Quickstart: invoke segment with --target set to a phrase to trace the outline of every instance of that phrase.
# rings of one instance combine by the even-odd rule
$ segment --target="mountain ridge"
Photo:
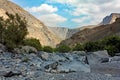
[[[65,40],[60,43],[60,45],[65,44],[65,45],[74,46],[79,43],[83,43],[91,41],[95,41],[103,38],[109,36],[113,35],[117,35],[120,36],[120,18],[117,18],[115,22],[111,24],[97,26],[97,27],[90,29],[87,28],[74,34],[73,36],[68,39]]]

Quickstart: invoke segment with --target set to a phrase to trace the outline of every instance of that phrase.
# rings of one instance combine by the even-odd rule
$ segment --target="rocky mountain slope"
[[[114,13],[110,14],[110,15],[105,17],[101,23],[103,25],[110,24],[114,22],[115,22],[116,18],[119,18],[120,17],[120,13]]]
[[[5,14],[7,12],[13,14],[14,14],[18,13],[21,17],[25,17],[25,18],[27,22],[28,28],[27,26],[29,34],[28,35],[27,37],[31,37],[39,39],[42,45],[45,45],[55,47],[55,45],[59,43],[61,40],[56,36],[52,33],[51,32],[43,23],[34,17],[26,11],[22,9],[22,8],[15,4],[7,0],[0,0],[0,16],[3,16],[4,20],[5,19],[9,17]]]
[[[115,22],[111,24],[103,25],[101,25],[97,27],[90,29],[85,29],[81,31],[78,32],[72,36],[72,37],[61,42],[61,44],[65,44],[70,46],[71,45],[72,46],[77,44],[78,43],[84,43],[90,41],[95,41],[103,38],[108,36],[115,35],[115,34],[120,35],[120,18],[117,18]]]

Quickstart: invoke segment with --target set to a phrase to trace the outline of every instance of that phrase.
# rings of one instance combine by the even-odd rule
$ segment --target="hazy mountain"
[[[85,26],[77,28],[72,29],[63,27],[48,27],[51,31],[52,33],[53,31],[53,35],[54,34],[60,38],[60,39],[64,40],[69,38],[74,34],[78,32],[87,28],[93,28],[97,26],[98,25],[88,25],[90,26]]]
[[[71,46],[76,45],[78,43],[84,43],[90,41],[95,41],[103,38],[108,36],[115,35],[116,34],[120,36],[120,18],[117,18],[117,19],[114,23],[105,25],[101,25],[97,27],[90,29],[87,28],[74,34],[73,36],[68,39],[65,40],[61,42],[61,44],[65,44]]]
[[[39,39],[42,45],[46,45],[53,46],[53,47],[61,41],[59,38],[52,33],[51,32],[43,23],[34,17],[26,11],[22,9],[22,8],[15,4],[9,1],[5,0],[0,0],[0,16],[3,16],[4,20],[5,19],[9,17],[5,14],[7,12],[13,14],[14,14],[18,13],[21,17],[25,17],[25,18],[28,23],[27,22],[28,28],[27,26],[29,34],[28,35],[27,37],[31,37]]]
[[[71,29],[63,27],[49,27],[49,28],[51,31],[52,32],[61,39],[64,40],[71,37],[72,35],[81,30],[79,29],[81,28]]]

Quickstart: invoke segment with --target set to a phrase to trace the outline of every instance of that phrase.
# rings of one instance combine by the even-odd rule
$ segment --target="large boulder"
[[[41,65],[43,61],[40,59],[42,58],[40,58],[35,54],[28,54],[30,55],[25,56],[29,58],[30,62],[30,64],[35,66],[41,68]]]
[[[87,58],[89,64],[91,65],[92,64],[96,64],[105,62],[109,61],[109,56],[107,51],[105,49],[104,51],[90,52],[88,53]]]
[[[120,61],[111,61],[113,62],[101,63],[97,64],[93,64],[89,67],[91,67],[91,72],[98,73],[106,74],[110,74],[114,76],[118,76],[119,75],[120,77],[120,68],[119,64],[120,66]]]
[[[116,56],[108,58],[110,59],[110,62],[116,61],[120,61],[120,56]]]
[[[68,62],[65,62],[58,66],[57,69],[58,72],[60,73],[64,72],[62,73],[66,72],[64,73],[75,72],[83,71],[86,72],[90,72],[90,69],[89,65],[86,64],[80,61],[72,61]]]

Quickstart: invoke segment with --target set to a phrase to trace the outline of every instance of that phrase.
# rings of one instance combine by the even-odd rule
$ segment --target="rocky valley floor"
[[[22,49],[25,51],[22,53],[18,53],[20,54],[15,53],[11,53],[3,50],[0,50],[0,80],[120,80],[120,56],[110,57],[108,56],[107,51],[103,51],[91,52],[87,53],[83,51],[76,51],[68,53],[54,53],[38,52],[34,51],[34,49],[31,50],[33,50],[31,54],[29,51],[29,48],[27,46],[27,50],[26,48]]]

